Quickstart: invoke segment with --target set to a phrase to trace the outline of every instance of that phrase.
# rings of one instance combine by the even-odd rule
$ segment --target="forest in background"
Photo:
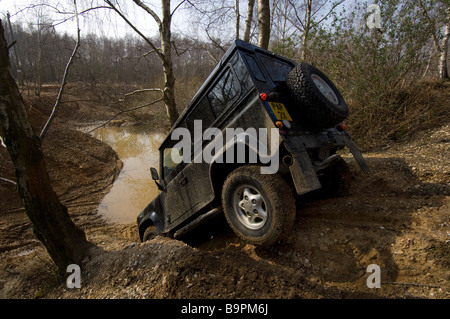
[[[270,8],[270,38],[268,49],[297,61],[306,61],[318,67],[334,81],[349,104],[350,116],[346,123],[360,145],[367,148],[380,147],[388,140],[395,140],[409,135],[415,131],[435,125],[442,120],[446,110],[439,102],[432,105],[422,99],[428,90],[438,89],[448,77],[448,47],[450,6],[448,0],[422,0],[418,1],[388,0],[369,2],[356,1],[292,0],[267,0]],[[188,24],[192,25],[192,30],[172,30],[170,34],[170,57],[173,67],[174,82],[164,82],[165,69],[156,51],[161,50],[163,38],[156,35],[142,37],[130,28],[130,35],[115,38],[81,30],[80,44],[66,82],[79,82],[92,87],[98,85],[111,86],[111,90],[128,89],[130,84],[140,89],[174,87],[177,110],[182,110],[190,97],[181,95],[176,88],[181,83],[183,94],[196,90],[235,38],[240,38],[258,45],[260,1],[225,0],[219,1],[201,0],[172,3],[172,17],[182,9]],[[76,38],[56,31],[56,23],[49,13],[54,8],[45,1],[25,9],[36,13],[35,18],[25,22],[12,22],[6,30],[6,39],[13,44],[11,51],[12,70],[19,84],[38,95],[43,84],[60,82],[68,60],[76,43]],[[82,2],[79,15],[86,15],[105,10],[101,2],[97,4]],[[127,11],[117,2],[104,1],[111,6],[125,15]],[[109,23],[107,16],[102,23]]]

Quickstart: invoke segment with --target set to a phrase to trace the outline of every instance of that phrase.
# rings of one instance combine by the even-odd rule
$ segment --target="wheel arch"
[[[225,146],[220,153],[216,154],[209,168],[209,174],[211,187],[214,193],[214,200],[216,201],[221,199],[221,195],[223,184],[229,174],[238,168],[247,165],[254,165],[261,166],[268,165],[260,162],[260,155],[257,148],[256,148],[249,142],[250,138],[255,138],[244,134],[233,143]],[[238,162],[236,149],[239,145],[243,145],[245,152],[245,158],[243,162]],[[233,151],[233,163],[226,163],[227,152],[231,151],[231,148],[235,148]],[[256,162],[251,162],[250,152],[256,153]],[[216,160],[222,156],[223,162]]]
[[[145,232],[147,228],[154,225],[160,233],[164,231],[164,226],[160,219],[156,213],[155,211],[147,211],[147,207],[141,214],[142,217],[140,219],[138,223],[138,227],[139,235],[141,242],[143,241],[143,237]]]

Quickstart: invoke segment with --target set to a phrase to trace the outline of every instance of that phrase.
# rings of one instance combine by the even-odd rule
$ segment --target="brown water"
[[[135,223],[138,215],[159,192],[154,182],[151,178],[150,167],[159,168],[159,154],[158,149],[165,135],[159,133],[149,132],[147,127],[107,127],[96,130],[93,135],[98,139],[110,145],[116,152],[123,163],[123,168],[110,191],[104,198],[99,206],[98,211],[104,218],[113,223],[127,224],[131,223]]]

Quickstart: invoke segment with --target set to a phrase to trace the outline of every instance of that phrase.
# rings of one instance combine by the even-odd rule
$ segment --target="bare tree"
[[[162,63],[164,74],[163,100],[165,104],[170,123],[173,125],[179,117],[179,113],[176,106],[175,95],[175,78],[173,69],[172,56],[171,31],[171,25],[172,17],[174,13],[184,1],[183,1],[171,12],[171,4],[170,0],[161,0],[161,7],[162,11],[161,18],[148,6],[140,0],[132,0],[135,4],[147,12],[154,20],[157,24],[159,32],[161,47],[157,47],[150,38],[146,36],[135,27],[135,26],[115,4],[109,0],[104,0],[108,5],[112,9],[141,37],[149,44],[153,51],[158,57]]]
[[[76,0],[73,1],[74,6],[76,22],[77,30],[77,37],[75,46],[65,68],[62,80],[57,96],[56,100],[51,113],[39,136],[42,142],[45,135],[55,116],[61,102],[65,86],[66,86],[67,77],[69,73],[70,67],[76,54],[80,44],[80,30],[79,25],[78,12],[76,2]]]
[[[235,0],[235,14],[236,18],[235,23],[235,34],[236,32],[235,38],[238,39],[240,38],[240,15],[239,4],[239,0]]]
[[[445,9],[446,14],[445,19],[445,30],[441,42],[439,40],[439,28],[437,27],[438,21],[430,17],[429,12],[426,5],[423,0],[419,0],[419,4],[421,8],[428,25],[428,29],[431,34],[435,49],[438,54],[439,58],[438,69],[439,78],[443,80],[450,79],[447,65],[448,51],[448,46],[450,34],[450,8],[449,4]]]
[[[14,44],[13,48],[14,56],[14,63],[15,67],[14,70],[15,74],[19,82],[23,81],[19,75],[20,73],[20,68],[17,53],[16,47]],[[7,17],[10,35],[11,35],[11,40],[15,42],[14,35],[10,19],[10,14],[11,13],[7,12]]]
[[[319,25],[331,15],[338,6],[342,4],[345,0],[339,0],[332,2],[324,0],[287,0],[282,4],[277,2],[276,9],[283,18],[281,29],[283,40],[288,38],[286,22],[289,22],[292,27],[301,35],[301,60],[305,60],[308,49],[308,42],[311,30]],[[330,5],[326,11],[325,9],[327,5]]]
[[[439,64],[439,70],[440,78],[443,79],[450,79],[447,62],[448,60],[448,46],[450,34],[450,7],[448,8],[447,9],[447,23],[445,28],[445,32],[444,36],[442,40]]]
[[[37,55],[34,72],[35,76],[35,95],[40,96],[42,86],[43,82],[42,78],[43,68],[43,45],[45,41],[46,35],[45,31],[51,24],[40,6],[35,9],[37,10],[36,14],[37,20],[37,38],[36,55]]]
[[[254,8],[255,0],[248,0],[248,4],[246,18],[245,23],[244,36],[243,40],[249,42],[250,40],[250,36],[251,28],[253,17],[253,12]]]
[[[2,132],[2,138],[14,165],[19,195],[23,201],[26,212],[33,226],[34,233],[46,248],[61,274],[65,273],[67,265],[74,263],[80,265],[82,261],[93,245],[87,241],[84,232],[73,223],[68,214],[68,210],[59,200],[51,185],[39,139],[34,133],[28,118],[23,100],[16,83],[10,73],[10,63],[8,49],[1,19],[0,21],[0,117]]]
[[[312,4],[312,0],[306,0],[305,3],[305,12],[304,27],[302,39],[301,60],[305,60],[306,56],[307,41],[310,29],[311,29],[311,16]]]
[[[267,50],[269,46],[270,36],[270,24],[271,26],[270,19],[270,0],[258,0],[258,28],[259,32],[258,39],[258,46]]]

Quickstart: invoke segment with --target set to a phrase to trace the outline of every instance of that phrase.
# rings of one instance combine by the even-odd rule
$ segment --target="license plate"
[[[285,106],[284,105],[284,104],[276,102],[267,102],[277,120],[285,120],[292,121],[292,119],[291,117],[287,111]]]

